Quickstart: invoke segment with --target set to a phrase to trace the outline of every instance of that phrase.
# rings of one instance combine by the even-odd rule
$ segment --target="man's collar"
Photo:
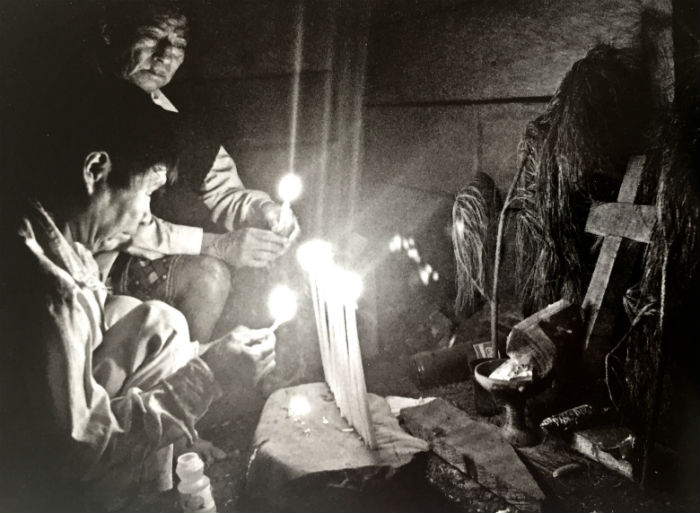
[[[68,241],[55,224],[50,214],[36,201],[30,207],[28,214],[28,220],[33,226],[32,236],[24,235],[29,240],[36,239],[37,246],[48,258],[68,272],[78,284],[93,290],[105,288],[99,278],[99,271],[89,251],[80,243]]]
[[[164,94],[160,89],[159,89],[150,93],[151,100],[157,105],[167,111],[176,113],[180,112],[173,104]]]

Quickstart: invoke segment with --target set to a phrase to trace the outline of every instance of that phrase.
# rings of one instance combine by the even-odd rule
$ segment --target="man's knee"
[[[130,312],[141,305],[142,301],[134,297],[122,295],[108,295],[104,305],[104,320],[106,328],[108,329],[115,324],[122,318]]]
[[[225,301],[230,291],[231,273],[228,266],[220,260],[213,257],[203,255],[201,256],[189,256],[181,260],[176,281],[177,290],[176,297],[184,295],[199,299],[208,299],[212,301]]]
[[[162,336],[150,339],[152,344],[155,339],[160,340],[160,346],[151,348],[161,354],[159,358],[164,372],[174,372],[183,366],[196,355],[197,349],[191,341],[190,330],[185,316],[177,309],[163,302],[157,300],[145,301],[143,307],[147,309],[147,316],[151,323],[159,323],[156,329]]]
[[[122,320],[106,332],[104,342],[93,352],[94,376],[98,383],[104,387],[112,397],[133,386],[137,386],[145,389],[153,386],[160,380],[178,370],[196,355],[198,347],[191,342],[187,321],[181,312],[159,300],[150,300],[141,303],[130,311]]]

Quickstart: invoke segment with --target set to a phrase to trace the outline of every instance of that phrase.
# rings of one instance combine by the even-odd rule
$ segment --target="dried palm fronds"
[[[687,346],[686,340],[696,341],[700,331],[696,315],[700,299],[700,169],[697,149],[700,138],[700,90],[685,91],[685,106],[681,109],[676,103],[674,116],[668,121],[657,142],[656,159],[659,184],[655,199],[658,216],[656,228],[645,253],[644,272],[640,286],[644,298],[649,302],[658,298],[659,313],[647,323],[629,346],[625,368],[629,406],[628,415],[635,424],[645,426],[642,482],[648,477],[648,455],[654,442],[657,420],[666,415],[677,416],[682,409],[683,400],[677,399],[687,393],[688,384],[678,380],[677,376],[695,374],[696,350]],[[665,369],[670,358],[672,371]]]
[[[626,424],[643,433],[644,455],[641,474],[642,483],[648,476],[648,455],[656,437],[664,437],[667,442],[675,439],[672,422],[659,425],[661,433],[655,433],[658,418],[685,415],[682,398],[686,385],[677,377],[696,373],[695,361],[686,340],[697,340],[700,329],[696,314],[700,298],[700,167],[697,150],[700,139],[700,95],[697,72],[700,55],[695,54],[690,69],[695,70],[689,78],[682,75],[683,62],[676,61],[678,81],[687,85],[685,90],[677,88],[673,115],[664,118],[648,153],[638,202],[657,205],[657,221],[651,242],[645,249],[641,282],[627,292],[625,306],[633,325],[628,337],[615,346],[625,348],[624,376],[617,380]]]
[[[473,182],[457,194],[453,207],[452,239],[456,265],[457,295],[455,305],[456,313],[474,307],[479,300],[490,300],[489,290],[493,258],[493,240],[494,232],[491,228],[496,221],[501,204],[499,194],[492,179],[484,173],[477,173]]]
[[[537,180],[541,158],[541,149],[550,125],[547,112],[528,124],[525,134],[518,147],[518,174],[512,201],[515,212],[515,243],[517,255],[517,274],[523,307],[523,312],[527,315],[535,310],[533,298],[555,296],[556,290],[544,290],[552,284],[548,276],[555,273],[551,270],[556,263],[553,259],[553,243],[545,229],[539,206]]]
[[[674,7],[673,19],[674,73],[676,81],[674,89],[674,115],[667,132],[665,162],[660,171],[657,199],[658,235],[652,242],[655,265],[650,263],[652,282],[647,284],[647,290],[654,290],[654,280],[658,283],[660,303],[656,338],[657,364],[652,370],[654,382],[650,393],[649,418],[645,429],[641,475],[641,485],[645,486],[649,477],[651,455],[657,435],[657,424],[675,425],[679,422],[659,423],[661,412],[671,401],[665,401],[669,387],[664,387],[666,379],[673,382],[673,400],[670,408],[672,416],[685,424],[687,412],[696,407],[699,384],[697,377],[698,346],[694,343],[700,335],[700,323],[697,317],[697,310],[700,303],[700,179],[700,158],[698,151],[700,140],[700,32],[696,19],[689,10]],[[697,440],[686,444],[676,442],[685,438],[677,433],[670,435],[676,449],[689,455],[681,459],[683,465],[692,462],[693,468],[690,472],[697,471],[696,455],[698,448]]]
[[[522,263],[520,274],[523,306],[526,314],[560,298],[579,303],[591,272],[591,249],[594,239],[584,232],[585,221],[592,198],[603,201],[613,200],[619,188],[628,158],[641,150],[650,102],[644,71],[636,52],[599,45],[593,49],[567,73],[543,115],[529,125],[521,146],[519,166],[523,167],[522,178],[515,194],[517,205],[516,224],[518,260]]]

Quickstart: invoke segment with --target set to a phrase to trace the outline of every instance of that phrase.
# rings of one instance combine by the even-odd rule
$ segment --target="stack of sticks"
[[[324,375],[341,414],[363,439],[370,449],[376,449],[376,438],[370,415],[356,320],[357,295],[348,290],[351,286],[343,287],[343,281],[347,286],[349,282],[342,277],[357,277],[335,266],[330,272],[319,273],[309,270],[310,282]]]

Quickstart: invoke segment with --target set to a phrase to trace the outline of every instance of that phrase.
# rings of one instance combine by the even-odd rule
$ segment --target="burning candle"
[[[364,389],[364,380],[357,333],[355,311],[357,307],[357,302],[362,290],[362,281],[359,275],[353,272],[345,270],[339,270],[338,277],[339,300],[342,304],[342,319],[346,340],[343,365],[345,366],[346,386],[350,393],[348,408],[350,422],[363,437],[365,433],[365,417],[362,410],[362,400],[366,393]],[[359,379],[361,375],[361,387]],[[360,387],[364,390],[362,393]]]
[[[341,414],[357,431],[371,448],[377,447],[370,416],[356,322],[357,301],[362,291],[362,281],[359,275],[341,268],[334,263],[330,244],[319,239],[302,244],[297,252],[297,258],[309,277],[318,333],[322,363],[326,380]]]
[[[285,230],[292,222],[291,202],[295,201],[299,196],[302,189],[302,185],[299,176],[293,173],[289,173],[283,177],[280,181],[278,189],[279,196],[283,201],[278,220],[278,230],[281,231]]]
[[[323,240],[315,239],[306,242],[299,246],[297,253],[297,259],[299,263],[305,271],[312,275],[316,275],[321,272],[327,271],[331,266],[333,262],[333,253],[331,244]]]
[[[336,266],[328,273],[322,283],[322,296],[325,300],[330,337],[329,343],[332,381],[335,385],[331,388],[342,416],[349,420],[348,407],[348,385],[346,377],[347,363],[347,343],[343,313],[343,307],[338,294],[337,281],[340,271]]]
[[[318,337],[324,374],[327,378],[332,390],[335,385],[331,383],[333,374],[330,368],[330,336],[327,322],[326,311],[327,304],[323,298],[325,293],[321,290],[323,282],[327,281],[323,276],[327,276],[332,268],[333,260],[333,254],[331,244],[325,241],[316,239],[308,241],[298,247],[297,254],[297,259],[302,268],[307,272],[309,279]]]
[[[278,285],[273,290],[270,295],[268,302],[268,307],[274,320],[273,324],[269,329],[272,333],[282,324],[290,320],[296,315],[297,305],[296,294],[285,285]]]

